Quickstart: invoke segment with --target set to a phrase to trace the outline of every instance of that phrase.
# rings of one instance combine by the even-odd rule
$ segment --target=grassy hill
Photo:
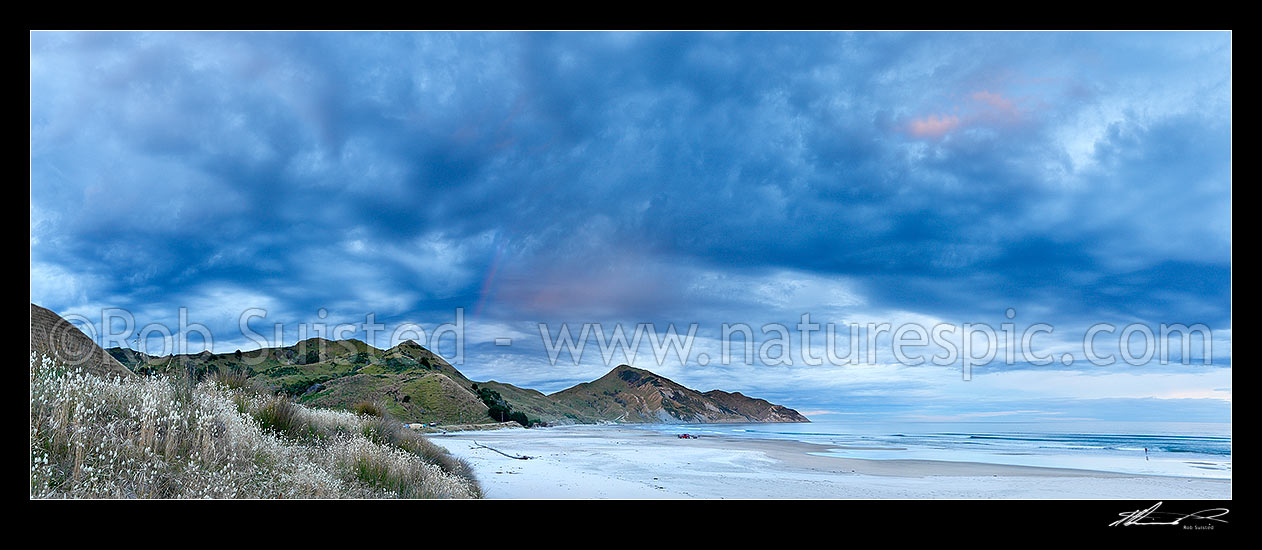
[[[104,377],[132,377],[133,373],[113,357],[106,353],[90,338],[73,325],[52,311],[32,303],[30,311],[30,351],[41,353],[62,365],[78,367],[87,372]]]
[[[573,408],[569,404],[552,398],[534,389],[522,388],[509,384],[492,381],[479,383],[480,387],[488,388],[497,392],[515,409],[523,412],[531,418],[538,418],[550,423],[597,423],[609,419]]]
[[[344,408],[348,405],[366,402],[381,404],[390,415],[412,422],[429,423],[435,422],[461,424],[490,422],[487,406],[472,393],[445,375],[437,372],[402,374],[356,374],[332,380],[322,385],[322,390],[299,397],[300,403],[327,408]]]
[[[289,346],[223,354],[208,353],[155,357],[120,348],[108,349],[110,355],[137,374],[190,374],[197,379],[224,373],[238,373],[259,391],[288,394],[302,404],[346,410],[368,401],[407,423],[471,424],[514,419],[525,425],[613,422],[805,422],[810,421],[793,410],[761,400],[718,390],[702,393],[642,369],[622,365],[601,378],[549,395],[503,382],[473,382],[437,354],[410,340],[388,349],[379,349],[358,340],[332,341],[313,338]]]
[[[476,419],[488,421],[485,405],[468,389],[473,383],[439,356],[409,340],[385,351],[354,339],[335,341],[311,338],[289,346],[223,354],[203,353],[154,357],[124,348],[110,348],[109,354],[135,373],[169,375],[189,373],[198,380],[221,373],[240,373],[253,388],[264,392],[289,394],[303,403],[324,407],[348,409],[360,402],[375,402],[405,422],[469,423]]]

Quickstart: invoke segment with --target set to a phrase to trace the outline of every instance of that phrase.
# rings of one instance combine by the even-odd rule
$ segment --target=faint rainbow
[[[478,301],[474,308],[473,317],[478,318],[482,309],[489,298],[492,291],[491,287],[494,281],[503,250],[503,245],[497,237],[497,242],[492,260],[490,265],[480,287]]]

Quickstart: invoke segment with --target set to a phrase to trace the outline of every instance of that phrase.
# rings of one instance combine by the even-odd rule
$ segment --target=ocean
[[[769,439],[788,439],[828,445],[829,449],[815,454],[873,460],[916,459],[1084,469],[1137,474],[1228,479],[1231,475],[1231,427],[1230,423],[1132,422],[913,422],[823,420],[799,424],[678,424],[644,425],[639,428],[675,434],[717,435]]]

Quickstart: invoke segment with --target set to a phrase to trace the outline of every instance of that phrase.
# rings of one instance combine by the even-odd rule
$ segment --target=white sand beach
[[[616,426],[571,426],[563,427],[451,433],[429,437],[473,465],[487,498],[944,498],[1132,499],[1231,498],[1231,480],[1121,474],[1097,471],[928,460],[870,460],[817,455],[828,447],[797,441],[718,436],[684,440],[667,433]],[[518,460],[475,446],[475,442],[514,455],[531,456],[530,460]]]

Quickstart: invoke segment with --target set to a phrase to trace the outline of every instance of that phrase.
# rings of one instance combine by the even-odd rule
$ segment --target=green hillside
[[[356,374],[329,381],[318,391],[307,394],[299,398],[302,403],[325,408],[344,408],[348,405],[365,402],[381,404],[390,415],[408,422],[469,424],[490,422],[487,412],[487,406],[469,391],[443,374],[435,372],[423,373],[395,374]]]
[[[212,375],[238,373],[257,391],[289,394],[302,403],[325,408],[350,409],[361,403],[372,403],[406,423],[470,424],[515,420],[524,425],[618,422],[809,422],[794,410],[761,400],[717,390],[701,393],[645,370],[622,365],[600,378],[550,395],[505,383],[471,381],[443,358],[411,340],[389,349],[379,349],[358,340],[331,341],[313,337],[290,346],[221,354],[209,353],[155,357],[120,348],[111,348],[108,353],[132,371],[144,375],[191,375],[199,380]]]
[[[536,390],[518,387],[514,385],[493,381],[479,383],[480,387],[488,388],[498,392],[514,409],[522,411],[530,417],[540,419],[550,423],[596,423],[607,419],[591,413],[581,411],[572,407],[568,404],[554,399]]]

